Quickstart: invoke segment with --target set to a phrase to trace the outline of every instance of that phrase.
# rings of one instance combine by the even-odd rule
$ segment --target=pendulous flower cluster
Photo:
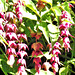
[[[68,12],[66,11],[62,11],[62,15],[61,16],[59,28],[60,30],[60,34],[58,39],[63,39],[63,45],[60,44],[59,40],[53,45],[53,49],[51,43],[48,45],[49,49],[49,52],[53,55],[50,60],[51,65],[52,64],[51,68],[52,68],[55,75],[56,75],[56,71],[57,73],[59,68],[57,67],[60,65],[59,58],[58,54],[61,54],[60,50],[62,50],[62,48],[65,48],[65,52],[67,49],[68,53],[70,48],[71,50],[70,43],[69,36],[73,37],[74,39],[75,37],[70,34],[69,29],[70,27],[71,29],[72,24],[69,22],[71,22],[71,18]],[[67,23],[66,21],[67,19]]]
[[[22,14],[20,9],[21,1],[19,0],[18,1],[15,5],[16,13],[15,15],[13,12],[9,12],[3,13],[1,9],[0,12],[0,18],[1,16],[0,21],[0,35],[4,37],[7,41],[7,42],[9,45],[7,48],[6,53],[7,57],[8,55],[7,64],[11,66],[9,67],[13,67],[14,63],[16,62],[18,66],[19,63],[20,65],[18,68],[17,75],[27,75],[26,70],[25,72],[26,64],[26,60],[23,58],[29,55],[27,54],[26,49],[29,50],[28,45],[27,47],[27,43],[26,45],[23,41],[22,43],[23,40],[27,41],[27,37],[26,34],[21,33],[23,34],[19,33],[18,34],[18,30],[17,25],[12,21],[15,19],[19,19],[19,20],[22,24]],[[17,63],[15,60],[15,58],[17,58]]]

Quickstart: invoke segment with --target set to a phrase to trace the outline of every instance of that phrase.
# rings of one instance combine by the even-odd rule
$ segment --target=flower
[[[12,21],[12,19],[17,18],[15,14],[12,12],[7,12],[5,15],[5,19],[9,21]]]
[[[61,48],[61,44],[58,42],[56,42],[53,47],[55,49],[61,49],[60,46]]]
[[[52,64],[54,74],[56,75],[56,72],[58,72],[58,64],[54,62]]]
[[[22,43],[18,43],[17,45],[18,49],[18,51],[24,50],[25,52],[26,48],[29,50],[28,46],[26,44]]]
[[[22,39],[26,40],[27,42],[27,38],[26,34],[18,34],[17,36],[19,40]]]
[[[71,49],[70,44],[68,43],[64,43],[64,47],[69,53],[69,49]]]
[[[71,21],[71,17],[69,13],[66,11],[62,11],[61,19],[64,18],[70,21]]]
[[[69,5],[70,9],[71,7],[75,8],[74,7],[70,2]]]
[[[48,71],[51,66],[52,65],[48,62],[44,62],[42,66],[42,70],[43,69],[46,71]]]
[[[6,38],[11,41],[12,40],[13,41],[14,40],[18,40],[18,39],[15,33],[13,32],[8,32],[10,33],[6,33]]]
[[[7,42],[11,48],[15,48],[16,50],[17,47],[17,43],[16,45],[15,41],[10,41],[8,40]]]
[[[6,54],[9,54],[7,55],[11,54],[15,54],[16,56],[16,52],[14,48],[8,48],[6,52]]]
[[[64,37],[63,39],[63,43],[70,43],[70,41],[68,37]]]
[[[17,64],[20,64],[26,66],[26,63],[25,59],[18,59],[17,62]]]
[[[59,57],[55,56],[51,58],[50,62],[55,62],[59,64],[60,62],[59,61]]]
[[[21,57],[22,60],[24,56],[27,56],[27,52],[23,51],[18,51],[17,54],[18,55]]]
[[[63,23],[59,25],[60,30],[63,30],[71,27],[72,24],[67,22],[61,22]]]
[[[18,71],[16,75],[27,75],[26,70],[25,72],[25,67],[22,65],[21,64],[18,68]]]
[[[51,53],[54,55],[55,55],[59,56],[57,55],[62,53],[58,50],[58,49],[53,49]]]
[[[7,64],[11,66],[9,67],[12,67],[15,61],[15,58],[13,54],[9,54],[8,57]]]
[[[16,32],[17,30],[17,28],[15,24],[6,24],[4,27],[5,31],[8,32]]]

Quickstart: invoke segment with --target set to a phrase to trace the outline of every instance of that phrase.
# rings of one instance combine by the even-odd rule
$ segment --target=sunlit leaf
[[[57,26],[50,24],[48,25],[49,33],[51,41],[55,42],[55,40],[56,42],[59,36],[59,32],[60,32]]]
[[[62,67],[61,69],[60,67],[59,74],[60,75],[67,75],[67,68],[66,67]]]
[[[40,70],[40,71],[39,75],[54,75],[54,73],[50,71],[48,71]],[[35,75],[38,75],[37,71]]]
[[[39,15],[37,10],[34,4],[31,0],[26,0],[24,4],[25,4],[25,6],[29,8],[31,10],[39,17],[41,16]]]
[[[53,6],[55,7],[51,8],[55,14],[55,15],[60,16],[61,15],[61,11],[59,7],[57,6]]]
[[[44,22],[40,23],[38,27],[39,27],[39,28],[43,33],[43,34],[45,37],[48,43],[49,43],[49,32],[47,26],[48,25]]]

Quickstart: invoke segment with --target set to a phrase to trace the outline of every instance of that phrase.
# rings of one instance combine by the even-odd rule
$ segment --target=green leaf
[[[60,32],[58,27],[52,24],[48,24],[49,35],[52,42],[53,42],[57,41],[59,36],[59,32]]]
[[[40,71],[39,75],[54,75],[54,73],[50,71],[48,71],[40,70]],[[38,75],[38,73],[37,71],[35,75]]]
[[[52,7],[52,0],[40,0],[47,3],[51,5]]]
[[[52,10],[55,14],[55,15],[60,16],[61,15],[61,11],[59,7],[57,6],[53,6],[55,7],[51,8]]]
[[[34,75],[36,72],[36,70],[34,69],[26,69],[26,71],[27,71]]]
[[[52,11],[50,10],[46,12],[42,15],[42,20],[48,22],[48,23],[52,23],[51,16]]]
[[[4,36],[3,38],[0,34],[0,43],[2,41],[10,47],[9,45],[4,38]]]
[[[8,8],[8,3],[7,5],[6,0],[1,0],[1,5],[3,13],[4,12],[6,12]]]
[[[22,11],[23,17],[25,17],[33,20],[37,20],[37,18],[35,14],[33,15],[32,13],[28,13],[30,12],[26,10],[24,6],[20,6],[22,7]]]
[[[27,7],[32,11],[39,17],[41,16],[39,15],[37,10],[34,4],[31,0],[26,0],[24,4],[25,4],[26,8]]]
[[[72,59],[67,61],[68,65],[70,63],[74,65],[75,67],[75,58]]]
[[[67,75],[67,73],[68,69],[66,67],[62,67],[61,69],[60,67],[59,74],[60,75]]]
[[[70,10],[68,2],[64,2],[62,5],[62,8],[67,11],[70,12]]]
[[[69,3],[75,4],[75,1],[69,1]]]
[[[48,43],[49,43],[49,34],[47,26],[47,23],[45,22],[41,22],[38,27],[43,33],[43,34],[45,37]]]

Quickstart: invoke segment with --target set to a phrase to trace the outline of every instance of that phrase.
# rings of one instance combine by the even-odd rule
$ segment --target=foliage
[[[4,75],[12,74],[13,75],[51,75],[68,75],[75,74],[74,70],[75,68],[75,45],[74,47],[75,41],[75,25],[74,27],[75,23],[75,1],[65,0],[0,0],[0,63],[1,73],[2,71]]]

